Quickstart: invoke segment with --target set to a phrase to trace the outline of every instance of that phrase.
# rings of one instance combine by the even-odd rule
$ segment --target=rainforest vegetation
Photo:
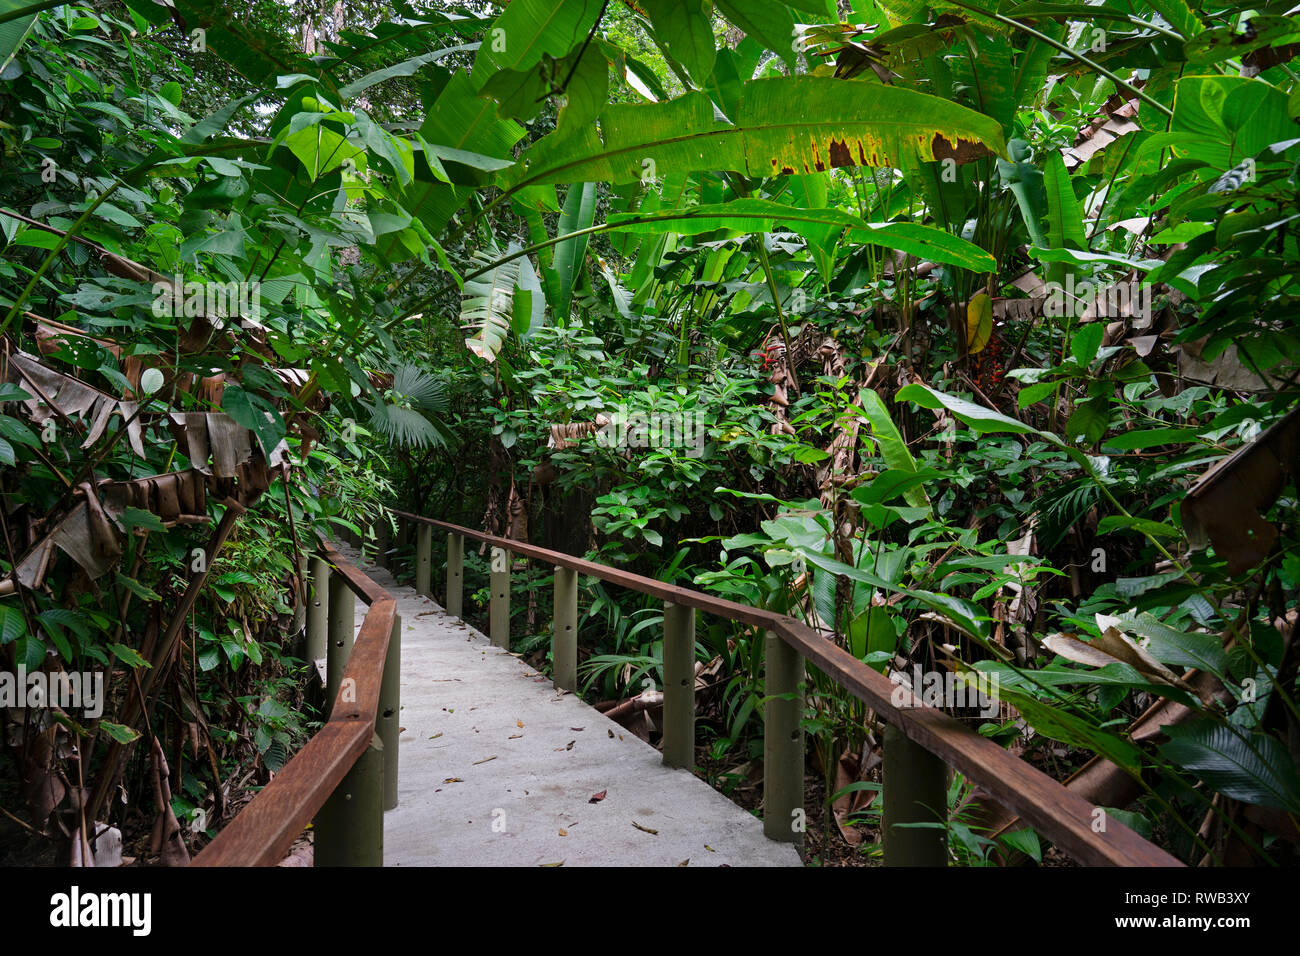
[[[323,721],[302,641],[307,560],[318,534],[388,549],[395,573],[409,576],[414,540],[390,508],[482,529],[796,617],[884,675],[960,674],[997,680],[992,710],[944,708],[1190,865],[1291,865],[1300,851],[1300,641],[1296,640],[1300,354],[1300,14],[1274,0],[512,0],[508,4],[297,0],[0,2],[0,673],[47,676],[45,700],[0,684],[0,862],[76,862],[91,820],[121,828],[128,858],[184,864],[284,765]],[[810,668],[804,719],[817,862],[870,863],[879,858],[880,730],[867,706]],[[697,774],[761,813],[763,634],[750,626],[700,616]],[[579,677],[588,700],[608,706],[662,687],[663,602],[580,578]],[[949,852],[960,865],[1063,862],[1051,846],[956,774],[950,788]],[[514,651],[549,669],[551,567],[520,560],[512,573]],[[488,555],[466,549],[466,617],[486,618]],[[59,706],[56,674],[104,679],[99,707]],[[656,742],[655,710],[642,707],[626,726]]]

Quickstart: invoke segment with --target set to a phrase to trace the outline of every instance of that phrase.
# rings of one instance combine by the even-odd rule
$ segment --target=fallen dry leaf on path
[[[644,832],[654,835],[658,835],[658,830],[649,828],[641,825],[633,820],[632,824],[635,828]]]
[[[603,801],[607,795],[607,789],[592,795],[588,802],[594,804]]]

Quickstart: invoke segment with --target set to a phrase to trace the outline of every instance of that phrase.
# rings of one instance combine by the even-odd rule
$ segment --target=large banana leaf
[[[481,275],[465,282],[461,313],[461,323],[474,332],[465,342],[469,349],[481,358],[490,362],[495,360],[512,326],[514,290],[519,281],[520,259],[498,263]],[[490,264],[489,257],[480,251],[474,256],[486,264]]]
[[[489,78],[500,71],[528,72],[546,57],[560,59],[581,43],[595,24],[603,5],[602,0],[513,0],[488,30],[475,61],[472,76],[475,88],[481,90]]]
[[[931,162],[963,144],[980,144],[1005,156],[1003,133],[997,120],[935,96],[871,81],[806,75],[760,79],[745,85],[733,124],[721,120],[708,96],[694,91],[664,103],[610,105],[600,117],[600,136],[591,126],[565,136],[548,136],[526,150],[517,165],[501,174],[501,184],[513,190],[526,185],[583,181],[604,181],[621,184],[683,172],[725,169],[756,177],[815,172],[842,165],[898,166],[904,157]]]
[[[514,145],[524,134],[524,129],[512,120],[498,118],[494,102],[477,96],[468,75],[457,72],[441,92],[420,130],[421,136],[429,143],[497,158],[508,158]],[[439,182],[434,176],[417,174],[416,181],[403,191],[403,202],[406,208],[420,219],[432,234],[439,234],[471,193],[471,189]]]
[[[642,4],[653,24],[655,40],[675,59],[681,62],[697,85],[702,85],[709,77],[712,71],[716,52],[713,34],[711,5],[703,0],[642,0]]]
[[[1048,208],[1048,227],[1047,238],[1052,249],[1070,249],[1087,250],[1088,244],[1078,203],[1063,158],[1059,152],[1048,153],[1045,164],[1044,183]],[[1068,267],[1062,263],[1052,263],[1048,269],[1048,280],[1059,283],[1063,281]]]
[[[567,239],[557,244],[553,262],[555,295],[552,309],[557,321],[567,320],[571,306],[573,291],[579,280],[585,259],[589,237],[584,233]],[[593,223],[595,211],[595,183],[590,183],[574,184],[568,191],[558,225],[559,234],[564,236],[590,228]]]
[[[0,71],[7,67],[10,60],[24,42],[35,22],[36,12],[13,17],[0,25]],[[27,0],[0,0],[0,14],[15,15],[30,5]]]

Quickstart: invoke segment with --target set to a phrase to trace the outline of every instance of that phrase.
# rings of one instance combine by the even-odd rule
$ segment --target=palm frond
[[[421,411],[395,404],[378,403],[366,406],[371,410],[371,421],[375,431],[393,444],[421,448],[432,446],[444,446],[446,442],[443,435]]]
[[[429,412],[446,413],[448,406],[447,401],[449,392],[446,382],[434,372],[409,363],[403,363],[393,366],[393,394],[413,407]]]

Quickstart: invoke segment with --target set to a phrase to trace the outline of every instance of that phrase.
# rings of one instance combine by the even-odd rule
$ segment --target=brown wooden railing
[[[308,610],[308,658],[328,657],[328,697],[333,703],[327,722],[272,780],[192,862],[197,866],[277,866],[311,820],[316,819],[315,858],[317,865],[382,865],[383,810],[395,806],[400,623],[393,597],[324,542],[313,560],[314,606]],[[370,605],[354,642],[354,595]],[[328,601],[328,617],[321,613]]]
[[[802,843],[804,757],[799,690],[806,660],[871,708],[884,725],[884,844],[886,865],[943,865],[947,862],[946,829],[914,826],[944,821],[948,768],[955,769],[1082,865],[1181,866],[1181,862],[1052,779],[943,712],[913,699],[910,706],[895,705],[896,684],[797,620],[569,555],[397,510],[393,512],[416,525],[415,590],[430,597],[432,528],[448,532],[445,606],[449,614],[460,617],[463,604],[463,556],[465,538],[491,545],[489,635],[495,645],[509,648],[510,554],[537,560],[555,566],[553,648],[555,686],[576,691],[577,574],[584,574],[664,600],[664,763],[690,769],[693,763],[695,611],[700,611],[765,630],[764,832],[771,839]],[[313,561],[314,602],[308,613],[308,657],[329,659],[327,683],[334,704],[328,722],[195,860],[195,865],[276,865],[313,817],[316,822],[315,864],[382,865],[383,810],[395,806],[400,622],[392,596],[323,544]],[[353,595],[370,604],[353,648]]]

